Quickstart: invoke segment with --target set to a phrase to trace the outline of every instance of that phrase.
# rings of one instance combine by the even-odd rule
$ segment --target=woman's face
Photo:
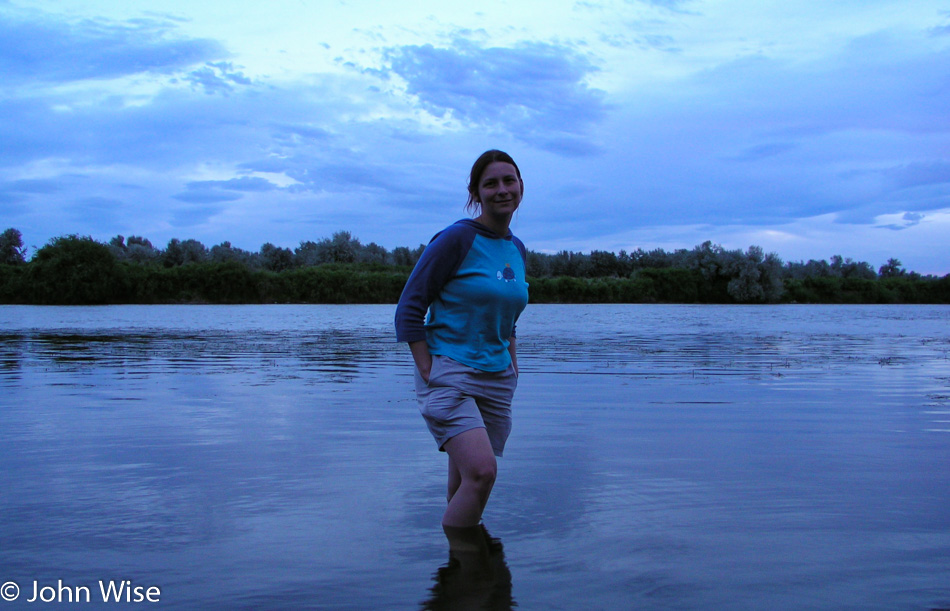
[[[483,214],[487,214],[494,217],[505,216],[510,216],[518,207],[522,198],[523,184],[515,167],[507,162],[493,162],[487,166],[478,182],[478,200],[481,204]]]

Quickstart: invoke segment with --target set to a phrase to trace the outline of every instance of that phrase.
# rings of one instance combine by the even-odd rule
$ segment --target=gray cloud
[[[333,136],[328,130],[318,127],[300,124],[280,124],[275,126],[274,138],[280,141],[282,145],[290,146],[327,141]]]
[[[690,11],[687,11],[685,7],[690,4],[694,4],[694,0],[626,0],[627,3],[632,4],[645,4],[650,6],[662,8],[672,12],[694,14]]]
[[[769,143],[757,145],[748,148],[738,155],[733,158],[737,161],[745,162],[758,161],[780,155],[793,149],[797,146],[792,143],[779,142],[781,143]]]
[[[679,53],[683,50],[677,44],[674,38],[667,35],[644,34],[636,38],[636,42],[643,48],[653,49],[670,53]]]
[[[217,188],[234,191],[253,192],[263,192],[276,190],[280,188],[273,183],[261,177],[251,177],[246,176],[242,177],[220,181],[198,181],[192,182],[185,186],[190,190],[204,191]]]
[[[16,17],[5,11],[0,16],[0,83],[7,85],[42,82],[67,82],[96,78],[113,78],[146,72],[171,73],[201,62],[223,58],[228,54],[218,42],[204,39],[173,39],[169,35],[173,33],[172,24],[158,20],[139,20],[131,22],[116,22],[90,19],[68,22],[51,19]]]
[[[28,206],[24,203],[24,197],[19,195],[15,195],[4,191],[0,188],[0,206],[2,206],[2,215],[6,222],[9,222],[16,217],[28,211]]]
[[[218,62],[216,63],[209,63],[198,69],[190,72],[182,79],[198,88],[203,89],[205,93],[210,94],[220,93],[226,95],[233,91],[236,85],[249,86],[253,82],[241,72],[234,69],[230,62]]]
[[[946,36],[950,35],[950,25],[943,26],[938,26],[931,28],[929,32],[933,36]]]
[[[901,189],[929,185],[945,184],[950,187],[950,161],[938,160],[940,161],[910,163],[887,171],[886,174],[894,180],[897,187]]]
[[[607,112],[604,93],[589,87],[584,80],[597,70],[588,59],[567,47],[544,43],[523,43],[510,48],[493,47],[485,48],[467,40],[457,40],[451,48],[440,48],[430,45],[397,47],[386,52],[389,69],[407,82],[407,91],[416,96],[425,108],[435,116],[453,118],[472,126],[482,126],[510,130],[523,140],[554,152],[576,154],[590,154],[597,148],[589,142],[583,146],[565,144],[570,140],[586,135],[590,127],[600,122]]]
[[[0,99],[0,143],[0,165],[14,165],[33,158],[45,156],[61,147],[61,141],[70,138],[70,133],[61,134],[60,141],[56,141],[57,130],[51,128],[50,123],[58,120],[52,114],[47,104],[40,104],[34,99]]]
[[[876,228],[891,229],[889,230],[900,231],[918,225],[925,218],[925,214],[907,212],[901,217],[905,224],[895,224],[877,225]]]
[[[173,210],[170,222],[174,227],[185,228],[204,223],[208,221],[213,216],[221,212],[222,206],[206,205],[207,206],[196,205],[185,208],[180,208]]]
[[[950,89],[940,83],[950,82],[950,49],[933,49],[918,32],[903,36],[890,32],[865,36],[816,61],[782,61],[763,54],[739,59],[699,73],[667,90],[657,88],[625,105],[631,109],[622,124],[607,127],[611,133],[622,134],[637,147],[622,149],[633,172],[623,183],[632,198],[649,209],[624,212],[633,224],[669,222],[694,218],[712,224],[771,224],[834,213],[841,224],[874,224],[879,215],[947,208],[950,170],[940,144],[950,132]],[[618,166],[611,172],[610,181],[622,175]]]
[[[65,205],[62,210],[73,219],[103,227],[111,226],[117,218],[119,213],[125,205],[122,201],[114,198],[102,196],[90,196],[81,198]]]
[[[937,84],[950,81],[950,49],[936,51],[908,50],[907,42],[885,33],[855,39],[839,53],[819,62],[796,64],[759,55],[744,57],[701,73],[691,83],[696,93],[709,107],[706,114],[730,114],[741,120],[739,124],[786,136],[812,136],[850,129],[919,130],[950,130],[950,89]]]
[[[63,186],[60,181],[45,179],[21,179],[0,185],[0,191],[14,192],[19,193],[36,193],[43,194],[54,193],[62,190]]]
[[[72,159],[85,165],[106,164],[141,164],[153,169],[180,166],[193,160],[213,158],[219,160],[258,153],[271,130],[268,124],[269,117],[279,115],[275,108],[289,108],[297,113],[301,104],[278,99],[283,92],[268,92],[268,96],[245,95],[246,88],[226,97],[201,95],[185,89],[172,89],[161,92],[145,104],[125,105],[121,97],[91,100],[87,103],[76,103],[77,98],[65,99],[56,93],[0,104],[5,120],[0,122],[0,164],[21,164],[30,160],[54,157]],[[61,103],[70,107],[68,111],[57,111],[54,106]]]
[[[213,191],[190,191],[171,196],[175,199],[183,202],[194,203],[214,203],[236,201],[242,198],[242,195],[231,193],[224,193]]]

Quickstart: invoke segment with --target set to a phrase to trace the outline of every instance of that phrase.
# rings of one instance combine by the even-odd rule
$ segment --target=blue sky
[[[707,240],[733,249],[757,245],[788,260],[828,259],[837,254],[879,266],[892,256],[919,273],[950,274],[950,3],[937,1],[891,0],[618,0],[408,3],[355,0],[188,1],[0,0],[0,228],[17,227],[32,250],[55,236],[75,233],[106,241],[117,234],[145,236],[162,248],[170,238],[195,238],[209,247],[226,240],[251,251],[268,242],[289,248],[345,230],[384,247],[415,246],[463,215],[468,168],[476,156],[489,147],[508,150],[519,163],[527,187],[512,228],[529,248],[543,252],[690,248]]]

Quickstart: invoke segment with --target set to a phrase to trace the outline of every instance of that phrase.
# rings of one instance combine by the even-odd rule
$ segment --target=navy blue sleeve
[[[527,271],[526,252],[526,248],[523,243],[520,239],[512,235],[512,240],[518,249],[522,257],[523,262]]]
[[[395,322],[397,341],[409,343],[426,339],[425,318],[430,303],[436,299],[444,286],[455,274],[468,254],[476,234],[472,228],[463,224],[454,224],[434,236],[416,264],[403,290],[396,309]]]
[[[527,269],[526,252],[526,248],[521,240],[513,235],[511,236],[512,240],[515,245],[518,249],[521,255],[525,270],[525,281],[527,281]],[[516,339],[516,323],[512,327],[511,337]],[[514,322],[517,323],[517,318]]]

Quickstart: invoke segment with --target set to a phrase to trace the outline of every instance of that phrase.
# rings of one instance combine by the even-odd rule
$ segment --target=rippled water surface
[[[86,585],[95,608],[101,579],[160,588],[160,602],[148,607],[175,609],[454,609],[489,598],[496,609],[930,609],[950,607],[950,308],[943,306],[529,306],[519,324],[520,383],[515,403],[515,425],[484,520],[499,542],[489,572],[475,579],[447,568],[447,543],[439,526],[444,500],[445,456],[436,451],[414,403],[409,352],[392,338],[392,306],[145,306],[86,308],[0,307],[0,584],[17,583],[21,596],[9,608],[30,608],[34,585],[62,597]]]

